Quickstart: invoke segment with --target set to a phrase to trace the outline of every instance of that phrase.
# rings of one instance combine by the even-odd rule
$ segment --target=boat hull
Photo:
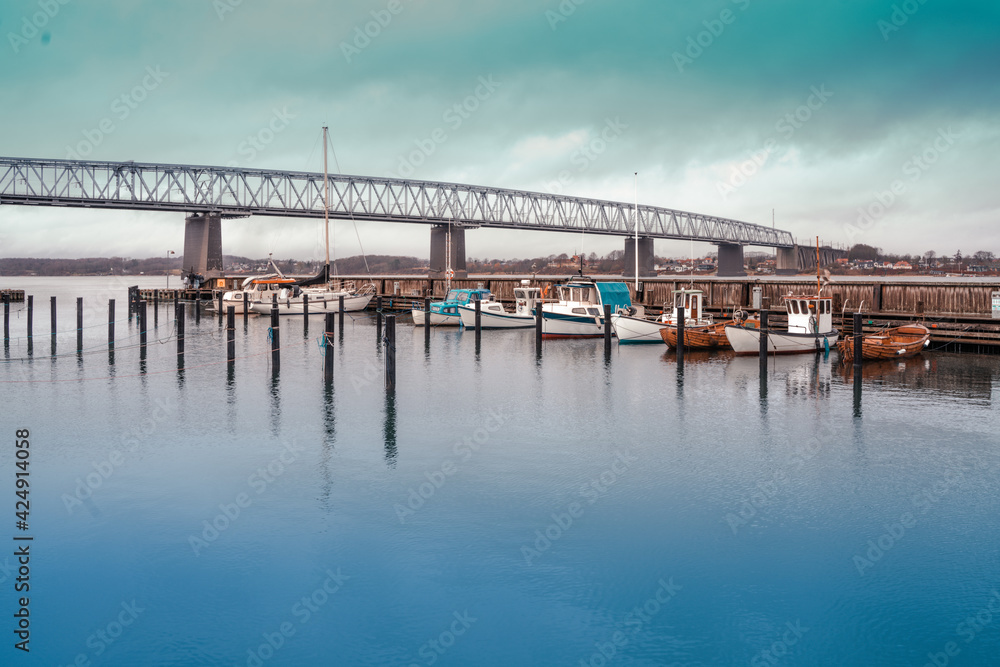
[[[894,359],[910,357],[922,351],[929,344],[930,330],[921,325],[909,325],[890,329],[882,333],[862,336],[862,360]],[[838,349],[847,361],[853,360],[854,352],[854,342],[853,337],[845,337],[838,345]]]
[[[319,315],[339,312],[339,294],[322,297],[316,297],[310,296],[308,307],[308,315]],[[278,315],[304,315],[304,304],[300,297],[277,300]],[[364,310],[373,298],[373,294],[364,294],[360,295],[345,295],[344,302],[344,312],[352,312]],[[272,309],[272,302],[252,302],[251,307],[251,312],[270,316]]]
[[[684,336],[684,348],[705,349],[730,348],[730,345],[725,332],[725,323],[693,327],[685,327]],[[666,326],[661,333],[664,342],[671,348],[677,348],[677,326]]]
[[[480,325],[482,329],[507,329],[530,328],[535,327],[535,317],[531,315],[518,315],[514,313],[498,313],[481,310]],[[469,328],[475,328],[475,307],[459,306],[459,313],[462,325]]]
[[[575,315],[543,311],[543,323],[542,338],[547,339],[570,338],[593,338],[604,337],[603,318],[586,315]]]
[[[769,330],[767,336],[767,348],[769,354],[791,354],[817,352],[835,346],[839,338],[839,332],[835,329],[828,332],[816,333],[792,333],[780,331]],[[725,329],[726,336],[736,355],[754,355],[759,354],[760,344],[760,329],[756,328],[726,324]]]
[[[660,333],[669,325],[649,320],[618,314],[613,314],[611,320],[614,333],[618,339],[619,344],[664,344],[664,339]]]
[[[430,313],[430,326],[458,326],[462,323],[458,314],[443,313],[432,311]],[[411,312],[413,317],[414,325],[421,326],[425,326],[425,311],[421,309],[413,309]]]

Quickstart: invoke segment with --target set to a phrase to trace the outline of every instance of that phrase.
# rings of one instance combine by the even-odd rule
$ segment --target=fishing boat
[[[679,308],[684,308],[686,326],[691,327],[708,325],[712,323],[712,317],[702,313],[703,295],[702,290],[686,289],[674,290],[674,303],[672,308],[668,308],[665,303],[661,317],[654,319],[649,319],[642,316],[640,312],[635,312],[642,306],[636,306],[612,315],[612,324],[620,344],[639,343],[662,343],[666,341],[664,331],[675,326]]]
[[[245,312],[252,312],[251,306],[254,301],[272,301],[271,294],[276,294],[282,289],[295,285],[295,279],[285,277],[278,272],[273,274],[246,278],[241,285],[239,290],[228,291],[223,294],[222,305],[224,311],[233,306],[235,314],[241,314]]]
[[[310,314],[319,314],[339,311],[342,297],[345,312],[361,311],[367,307],[377,290],[373,283],[366,283],[359,288],[351,281],[331,282],[329,228],[329,186],[327,152],[328,127],[323,127],[324,155],[324,198],[325,248],[326,252],[325,263],[318,275],[278,286],[277,299],[274,299],[273,287],[267,292],[260,290],[251,293],[250,311],[268,316],[276,304],[278,315],[303,314],[307,306]],[[272,265],[281,278],[286,279],[271,261]],[[246,303],[246,292],[242,299]]]
[[[482,301],[484,310],[489,305],[495,303],[494,297],[488,289],[478,288],[474,289],[453,289],[448,292],[444,300],[431,303],[430,312],[430,326],[461,326],[462,320],[459,310],[460,306],[472,304],[477,301]],[[424,326],[426,322],[424,309],[413,308],[411,312],[415,326]]]
[[[929,345],[930,330],[925,326],[917,324],[912,324],[887,329],[862,336],[862,359],[866,360],[881,359],[892,359],[910,357],[915,355]],[[838,349],[846,362],[854,359],[854,337],[846,337],[837,344]]]
[[[505,329],[528,328],[535,326],[535,316],[534,311],[535,305],[541,298],[539,288],[526,286],[529,281],[524,280],[521,287],[514,288],[515,304],[514,312],[508,312],[500,302],[493,300],[483,301],[481,305],[480,323],[481,329]],[[475,328],[475,307],[467,303],[457,305],[463,327]]]
[[[631,298],[627,285],[622,282],[596,282],[588,278],[580,277],[555,285],[558,295],[558,301],[542,303],[542,336],[547,339],[600,337],[604,335],[604,324],[603,309],[604,305],[610,305],[612,313],[631,308]],[[543,297],[547,296],[543,291]]]
[[[678,309],[683,306],[685,310],[685,320],[684,343],[685,348],[704,349],[729,348],[730,345],[724,329],[728,325],[739,325],[753,328],[757,326],[757,320],[749,319],[745,311],[736,311],[732,319],[721,322],[713,322],[712,316],[703,313],[703,293],[699,290],[682,289],[674,292],[674,308],[668,320],[668,325],[661,330],[662,340],[671,348],[677,348],[677,330]]]
[[[784,297],[787,316],[787,330],[770,329],[767,334],[767,349],[769,353],[779,354],[806,353],[820,351],[827,351],[836,344],[839,338],[839,332],[832,326],[832,298],[816,295],[789,295]],[[759,354],[761,329],[757,326],[739,325],[734,323],[725,325],[725,334],[730,344],[738,355]]]

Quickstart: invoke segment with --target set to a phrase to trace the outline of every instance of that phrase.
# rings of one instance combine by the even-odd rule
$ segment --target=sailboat
[[[276,305],[279,315],[303,314],[308,306],[308,314],[319,314],[339,311],[342,296],[344,312],[365,310],[376,292],[375,284],[367,283],[358,288],[351,282],[343,282],[335,287],[331,281],[330,272],[329,215],[329,189],[327,147],[328,128],[323,126],[324,154],[324,213],[326,254],[324,266],[317,276],[294,281],[290,284],[268,284],[267,288],[244,292],[244,299],[250,298],[250,311],[268,316]]]

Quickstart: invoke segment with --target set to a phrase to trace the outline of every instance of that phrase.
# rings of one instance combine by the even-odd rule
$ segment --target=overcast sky
[[[382,176],[393,175],[632,201],[635,171],[640,202],[771,224],[805,240],[816,235],[838,244],[867,243],[897,253],[1000,251],[998,212],[1000,5],[994,1],[873,0],[719,0],[702,2],[563,0],[432,0],[321,1],[208,0],[140,3],[129,0],[7,0],[0,5],[0,156],[140,161],[322,171],[321,125],[328,124],[342,173]],[[157,256],[183,247],[182,215],[2,206],[0,210],[0,257]],[[223,248],[228,255],[321,258],[316,221],[258,217],[224,223]],[[617,237],[481,230],[466,234],[469,257],[526,257],[564,252],[606,252],[623,246]],[[367,253],[428,256],[429,232],[423,225],[366,223],[357,230]],[[349,222],[336,223],[337,257],[359,253],[358,240]],[[688,256],[689,243],[656,241],[656,254]],[[696,255],[715,249],[699,243]]]

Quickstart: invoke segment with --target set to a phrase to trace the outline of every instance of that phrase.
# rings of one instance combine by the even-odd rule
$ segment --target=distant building
[[[912,270],[912,267],[910,263],[902,260],[895,263],[892,268],[896,270]]]

